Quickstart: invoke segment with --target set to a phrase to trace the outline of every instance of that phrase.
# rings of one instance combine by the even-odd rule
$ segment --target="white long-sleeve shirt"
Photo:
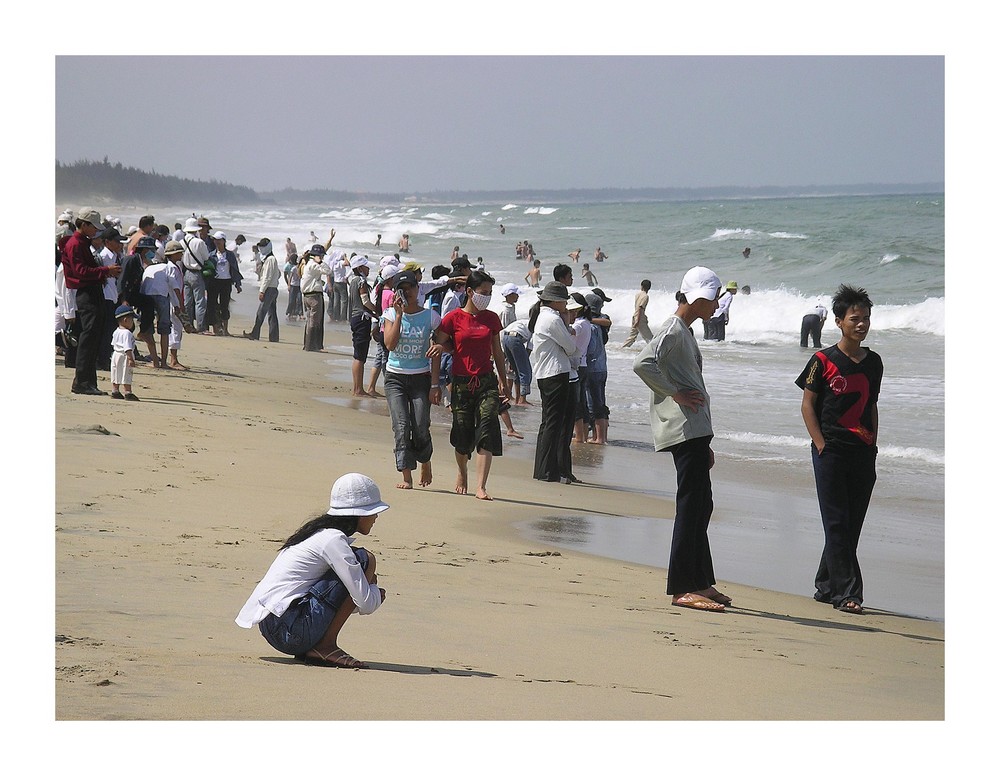
[[[258,584],[235,620],[240,627],[251,628],[271,614],[279,617],[315,583],[332,568],[346,587],[360,614],[364,615],[373,613],[383,601],[378,587],[369,584],[364,572],[351,547],[353,540],[337,529],[328,528],[319,531],[298,544],[280,551],[263,578]]]
[[[273,253],[265,257],[261,269],[259,290],[262,294],[268,288],[277,288],[281,277],[281,273],[276,258]]]
[[[325,277],[330,275],[330,269],[328,265],[322,262],[318,262],[313,259],[309,259],[302,267],[302,272],[300,285],[302,294],[321,292],[325,289]],[[292,272],[298,271],[293,268]]]
[[[531,356],[533,376],[536,380],[571,372],[571,359],[579,356],[574,334],[554,308],[542,305],[539,311],[532,337],[533,345]]]

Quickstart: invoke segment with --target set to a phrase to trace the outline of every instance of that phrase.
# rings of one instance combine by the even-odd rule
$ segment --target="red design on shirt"
[[[836,365],[826,356],[821,352],[816,352],[816,356],[824,366],[823,377],[832,392],[838,396],[848,393],[857,393],[860,397],[841,416],[837,422],[863,440],[866,444],[870,445],[874,443],[874,436],[872,432],[860,424],[863,411],[868,401],[870,390],[868,379],[864,374],[842,375]]]

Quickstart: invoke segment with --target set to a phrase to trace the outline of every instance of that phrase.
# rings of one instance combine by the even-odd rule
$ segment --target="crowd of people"
[[[302,254],[290,237],[285,242],[285,265],[280,267],[268,237],[252,245],[259,306],[247,339],[259,339],[266,319],[270,342],[279,342],[278,289],[282,279],[289,291],[286,321],[303,321],[303,350],[323,353],[325,321],[344,322],[351,330],[353,396],[386,399],[391,421],[393,454],[403,490],[432,483],[431,405],[448,406],[457,475],[454,492],[489,501],[488,478],[494,458],[503,455],[504,437],[524,439],[511,418],[511,407],[541,405],[532,477],[543,482],[574,484],[573,445],[608,443],[607,346],[612,320],[601,311],[610,298],[597,286],[585,294],[573,291],[573,268],[556,264],[525,318],[516,315],[522,290],[512,282],[495,289],[503,301],[499,315],[490,308],[496,284],[480,258],[475,265],[455,246],[448,264],[434,266],[427,281],[421,263],[400,257],[410,249],[407,234],[396,252],[377,260],[333,247],[335,228],[323,243],[313,232]],[[56,237],[56,333],[66,367],[74,369],[73,394],[108,395],[98,387],[97,370],[110,372],[111,398],[137,401],[132,378],[137,365],[185,370],[179,356],[184,333],[228,337],[232,293],[242,293],[239,251],[246,238],[213,231],[207,218],[194,216],[171,229],[148,214],[123,234],[121,221],[87,208],[59,216]],[[642,280],[625,348],[641,337],[646,343],[633,362],[634,372],[650,390],[650,419],[655,450],[672,453],[677,479],[676,509],[666,590],[675,606],[721,612],[733,601],[717,589],[707,531],[713,508],[710,472],[714,462],[710,405],[693,323],[702,320],[706,339],[724,340],[730,302],[739,289],[704,267],[693,267],[680,282],[675,313],[653,333],[646,313],[652,283]],[[874,484],[881,359],[861,344],[868,332],[872,304],[864,290],[842,285],[831,304],[841,341],[814,354],[796,383],[803,391],[802,416],[811,440],[815,478],[826,542],[815,581],[816,599],[853,614],[862,612],[863,589],[856,548]],[[287,594],[270,607],[268,585],[286,584],[287,562],[278,560],[238,618],[241,625],[257,625],[275,648],[314,662],[355,667],[363,665],[337,647],[336,636],[351,611],[374,612],[383,598],[369,553],[347,549],[352,532],[367,533],[385,504],[372,480],[355,473],[335,482],[330,511],[291,536],[282,551],[306,554],[315,568],[296,582],[298,597],[323,610],[314,623],[298,608],[286,617]],[[811,335],[815,348],[828,310],[820,303],[802,319],[802,347]],[[539,270],[530,241],[520,245],[521,258]],[[476,460],[476,477],[471,483],[470,462]]]

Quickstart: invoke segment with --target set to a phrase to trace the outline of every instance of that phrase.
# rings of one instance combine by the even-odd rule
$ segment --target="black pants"
[[[206,280],[207,298],[207,306],[205,320],[206,327],[219,325],[230,319],[230,312],[231,290],[233,286],[233,279],[228,279],[211,278]]]
[[[726,324],[724,318],[710,318],[704,321],[704,340],[725,341],[725,330]]]
[[[537,385],[541,401],[541,419],[537,437],[533,475],[535,479],[553,482],[557,482],[563,474],[566,458],[569,454],[567,441],[565,441],[566,419],[570,389],[568,372],[549,377],[538,379]]]
[[[96,367],[99,349],[105,326],[106,308],[102,284],[77,288],[76,296],[77,310],[77,328],[79,335],[76,357],[76,372],[72,387],[76,389],[97,388],[97,378]]]
[[[860,536],[876,479],[875,465],[877,450],[874,446],[854,446],[848,449],[837,449],[826,445],[821,456],[812,444],[813,464],[820,510],[824,529],[825,543],[815,580],[816,600],[839,606],[848,601],[863,602],[863,582],[857,554]]]
[[[115,312],[117,308],[117,302],[109,300],[105,298],[104,302],[105,314],[103,327],[98,349],[97,360],[97,367],[102,371],[110,371],[111,358],[114,351],[112,343],[114,332],[117,327],[117,321],[115,317]]]
[[[807,347],[809,336],[811,335],[814,348],[821,348],[820,339],[823,323],[822,319],[815,314],[807,314],[802,318],[800,337],[800,347]]]
[[[710,477],[711,455],[710,445],[712,437],[708,436],[688,440],[666,449],[673,455],[677,479],[676,508],[669,559],[666,591],[668,595],[679,595],[708,588],[716,583],[708,538],[708,528],[714,505]]]

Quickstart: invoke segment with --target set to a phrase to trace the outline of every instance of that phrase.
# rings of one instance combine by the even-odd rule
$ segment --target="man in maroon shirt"
[[[106,312],[104,301],[103,282],[108,277],[117,277],[121,271],[120,265],[101,266],[91,251],[91,239],[104,228],[98,211],[91,209],[83,209],[75,220],[77,229],[63,245],[61,258],[67,287],[76,290],[78,340],[75,377],[72,386],[72,393],[87,395],[106,395],[106,391],[98,390],[96,367],[100,338],[104,328]]]

